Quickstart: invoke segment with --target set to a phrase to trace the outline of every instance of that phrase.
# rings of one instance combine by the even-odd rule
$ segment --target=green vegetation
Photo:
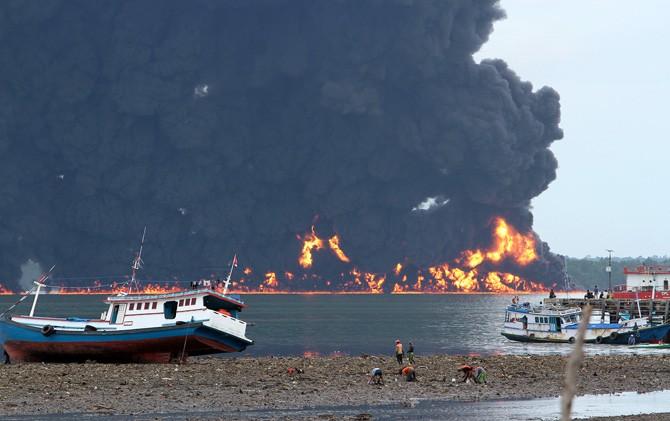
[[[608,257],[592,257],[588,256],[584,258],[567,258],[567,271],[570,279],[574,287],[582,289],[593,289],[596,284],[600,290],[608,288],[608,275],[606,271],[606,267],[608,263]],[[640,265],[670,265],[670,257],[666,256],[654,256],[652,257],[636,257],[612,258],[612,285],[615,286],[625,283],[624,267],[630,268],[634,268]]]

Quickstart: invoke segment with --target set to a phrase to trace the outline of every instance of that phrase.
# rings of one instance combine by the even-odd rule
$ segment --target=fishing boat
[[[141,246],[140,252],[132,264],[133,270],[128,292],[106,298],[107,310],[102,313],[99,319],[89,319],[74,317],[55,318],[34,316],[41,288],[45,286],[46,274],[37,281],[31,310],[28,315],[15,315],[5,312],[0,319],[0,342],[3,348],[4,362],[81,362],[90,360],[101,362],[156,362],[183,361],[189,356],[242,351],[254,342],[246,337],[247,324],[237,317],[245,306],[240,297],[227,293],[233,269],[238,263],[235,255],[222,293],[213,289],[210,282],[191,290],[161,294],[132,294],[132,287],[136,281],[135,274],[141,265]]]
[[[514,303],[506,307],[505,320],[501,334],[511,340],[526,342],[540,342],[573,343],[577,335],[577,330],[582,319],[582,310],[578,307],[569,307],[552,304],[542,305],[533,305],[529,303]],[[625,334],[636,326],[641,331],[647,324],[648,318],[627,319],[616,323],[611,323],[609,313],[598,310],[594,310],[588,322],[585,334],[585,343],[605,343],[611,338],[618,338],[619,334]]]

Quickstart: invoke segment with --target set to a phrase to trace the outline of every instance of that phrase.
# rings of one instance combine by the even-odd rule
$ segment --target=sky
[[[667,100],[670,96],[670,59],[668,53],[670,2],[661,0],[629,1],[564,0],[558,1],[501,0],[508,18],[496,23],[489,41],[475,58],[502,58],[524,80],[530,81],[536,90],[545,85],[555,88],[561,96],[561,125],[565,135],[551,147],[559,162],[558,176],[548,189],[533,201],[534,229],[555,252],[574,257],[607,255],[606,249],[613,249],[615,256],[670,255],[670,191],[668,184],[670,169],[670,149],[667,127],[670,117]]]

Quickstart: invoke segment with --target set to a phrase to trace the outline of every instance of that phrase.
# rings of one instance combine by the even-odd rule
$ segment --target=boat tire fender
[[[613,332],[610,334],[610,338],[613,340],[617,339],[618,335],[618,333],[617,332]]]
[[[95,326],[89,325],[85,325],[84,330],[84,331],[89,332],[93,332],[97,331],[97,328]]]
[[[55,331],[54,327],[50,325],[44,325],[41,329],[41,333],[45,336],[51,336]]]
[[[602,336],[597,336],[595,340],[595,341],[597,344],[601,344],[603,341],[603,340]]]
[[[568,340],[569,343],[573,343],[575,342],[575,338],[574,337],[570,337]]]

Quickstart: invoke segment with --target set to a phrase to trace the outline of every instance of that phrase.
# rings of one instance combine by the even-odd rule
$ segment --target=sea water
[[[392,354],[395,340],[399,339],[405,344],[413,342],[417,354],[463,354],[480,355],[505,354],[568,354],[572,348],[570,344],[530,344],[511,341],[500,335],[506,305],[510,304],[511,296],[482,294],[368,295],[242,295],[247,307],[239,316],[248,323],[247,336],[256,342],[243,353],[256,356],[271,355],[331,355]],[[97,318],[108,308],[103,302],[104,295],[40,295],[35,316],[71,316]],[[601,345],[586,345],[588,354],[641,353],[661,353],[669,350],[643,350],[623,346]],[[0,313],[18,300],[19,296],[0,296]],[[33,299],[29,296],[13,313],[28,314]],[[539,303],[545,296],[525,295],[521,300]]]

